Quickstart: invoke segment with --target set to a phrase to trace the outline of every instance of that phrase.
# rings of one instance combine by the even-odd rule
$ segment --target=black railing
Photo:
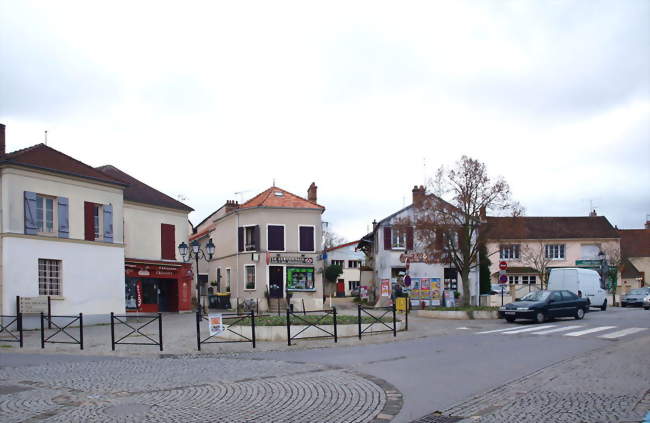
[[[206,344],[233,343],[244,343],[251,342],[254,349],[256,346],[256,339],[255,312],[251,311],[248,313],[243,314],[235,313],[221,313],[221,321],[225,328],[223,333],[228,332],[235,334],[238,338],[233,340],[225,339],[217,339],[217,337],[221,335],[221,333],[210,335],[203,339],[201,335],[201,324],[204,320],[209,322],[210,316],[201,315],[196,312],[196,329],[197,349],[201,352],[201,345]],[[249,337],[233,329],[236,324],[250,318],[251,336]],[[238,325],[243,328],[249,325]]]
[[[372,308],[368,308],[358,305],[358,338],[361,339],[363,334],[376,333],[393,332],[393,336],[396,337],[397,328],[396,309],[394,303],[391,307]],[[370,321],[365,328],[362,328],[362,317],[366,316],[370,316]],[[390,313],[392,313],[392,325],[388,324],[383,318]],[[377,324],[380,328],[379,330],[370,330]],[[374,315],[373,312],[379,312]],[[405,313],[406,317],[409,313]]]
[[[22,313],[17,313],[17,315],[0,315],[0,335],[1,337],[4,333],[6,336],[0,338],[0,342],[15,342],[19,343],[21,349],[23,346],[23,334],[22,317]],[[10,327],[15,324],[16,328],[13,332]],[[9,322],[5,324],[5,320],[8,320],[11,319]]]
[[[116,315],[111,311],[111,346],[113,351],[115,351],[115,345],[155,345],[159,346],[160,351],[163,351],[163,338],[162,317],[161,313],[145,315]],[[141,331],[144,328],[157,321],[158,323],[158,340]],[[115,331],[115,323],[125,325],[131,331],[116,340]],[[129,342],[123,341],[130,337],[143,337],[150,342]],[[133,322],[133,319],[138,320]],[[141,321],[143,318],[145,321]]]
[[[334,306],[331,310],[304,311],[300,314],[295,313],[289,309],[286,310],[287,328],[287,341],[289,346],[292,346],[291,341],[299,339],[322,338],[334,338],[334,342],[337,343],[338,339],[337,330],[337,312]],[[291,334],[291,320],[293,317],[295,321],[304,323],[305,327],[293,336]],[[312,327],[323,333],[323,335],[309,336],[299,336]],[[333,331],[331,332],[323,327],[323,326],[331,324],[322,323],[324,319],[331,315],[332,317],[332,321]],[[311,321],[307,319],[308,315],[316,314],[321,313],[323,314],[315,321]]]
[[[41,339],[41,349],[45,348],[45,343],[76,344],[80,345],[80,349],[83,350],[83,316],[82,312],[77,315],[46,315],[41,312],[40,315]],[[78,338],[74,336],[68,331],[75,322],[79,322],[79,334]],[[48,320],[48,328],[54,326],[54,333],[53,333],[46,337],[45,321]],[[68,336],[62,339],[72,339],[65,341],[53,339],[59,334]],[[64,325],[57,322],[66,319],[70,320]]]

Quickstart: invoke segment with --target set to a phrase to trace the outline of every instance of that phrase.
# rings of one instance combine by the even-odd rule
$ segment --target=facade
[[[336,296],[341,297],[346,296],[359,295],[359,289],[361,281],[361,269],[365,264],[365,254],[355,248],[360,241],[355,241],[332,247],[327,249],[327,265],[337,264],[341,266],[343,272],[339,277],[336,283]]]
[[[289,298],[300,310],[303,302],[307,310],[323,309],[322,261],[320,248],[322,237],[321,216],[325,208],[317,204],[317,187],[312,182],[306,199],[274,186],[259,194],[241,205],[233,201],[229,201],[198,225],[189,240],[199,240],[203,249],[210,238],[216,246],[213,260],[199,262],[198,274],[208,280],[213,291],[230,293],[232,306],[250,299],[259,304],[260,311],[268,310],[269,304],[279,304]]]
[[[645,229],[627,229],[618,231],[621,238],[621,251],[624,263],[622,274],[623,284],[622,289],[624,294],[632,289],[648,285],[648,275],[650,275],[650,222],[646,222]]]
[[[381,299],[382,295],[382,285],[389,284],[393,291],[398,286],[404,290],[412,290],[410,296],[412,300],[422,299],[425,304],[440,305],[445,291],[453,292],[457,296],[462,293],[462,282],[460,275],[455,266],[446,260],[430,257],[424,252],[423,243],[414,227],[403,229],[400,223],[406,220],[413,222],[417,220],[415,204],[422,201],[418,196],[426,196],[425,188],[416,186],[413,190],[413,203],[410,205],[378,222],[373,222],[373,233],[365,236],[359,243],[359,248],[364,250],[369,258],[368,262],[374,267],[374,281],[373,285],[375,297]],[[478,304],[479,286],[479,270],[477,266],[471,269],[469,276],[471,303]],[[407,275],[413,281],[410,287],[404,282]],[[426,289],[419,290],[424,282]],[[386,292],[384,287],[384,298]]]
[[[547,273],[553,268],[578,267],[600,269],[599,253],[604,252],[610,259],[620,253],[620,235],[604,216],[597,216],[592,212],[590,216],[580,217],[528,217],[524,216],[512,217],[485,217],[483,234],[490,262],[491,283],[495,284],[499,283],[499,262],[504,261],[509,265],[506,274],[509,284],[513,290],[528,290],[538,288],[542,283],[539,269],[545,266]]]
[[[177,245],[183,242],[188,243],[188,215],[193,209],[182,203],[145,184],[113,166],[104,166],[96,168],[103,173],[126,184],[124,191],[124,238],[125,250],[124,268],[125,288],[125,304],[127,312],[180,312],[192,310],[193,276],[191,263],[184,263],[178,255]]]

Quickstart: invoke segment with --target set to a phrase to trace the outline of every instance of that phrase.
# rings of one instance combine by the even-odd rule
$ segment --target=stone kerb
[[[421,317],[435,319],[458,320],[490,319],[498,319],[498,311],[456,311],[458,310],[451,311],[429,310],[419,310],[415,312],[417,317]]]
[[[280,326],[255,326],[256,341],[287,341],[287,329],[286,325]],[[294,336],[306,328],[296,339],[304,337],[330,336],[325,331],[334,334],[334,325],[322,325],[323,331],[313,326],[309,327],[304,325],[291,325],[291,335]],[[227,330],[222,334],[212,339],[237,340],[243,340],[242,336],[252,338],[252,331],[250,326],[240,326],[236,325],[231,327],[234,333]],[[337,324],[337,337],[354,337],[358,336],[358,324]],[[375,322],[368,330],[368,328],[371,324],[361,324],[362,331],[365,331],[363,335],[368,335],[389,329],[385,326]],[[397,331],[402,330],[401,322],[396,322]],[[390,326],[392,324],[386,323]]]

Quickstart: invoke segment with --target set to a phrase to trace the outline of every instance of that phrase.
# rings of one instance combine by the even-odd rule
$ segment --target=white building
[[[336,296],[339,297],[345,296],[358,295],[361,278],[361,267],[365,265],[365,255],[362,251],[358,251],[356,247],[359,241],[353,241],[332,247],[327,249],[327,256],[328,266],[333,264],[341,266],[343,272],[338,278],[336,285]]]

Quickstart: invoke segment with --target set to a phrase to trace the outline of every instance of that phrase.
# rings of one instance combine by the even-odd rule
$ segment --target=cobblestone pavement
[[[0,421],[7,423],[20,422],[204,422],[210,421],[245,422],[352,422],[387,421],[401,409],[401,395],[390,385],[374,377],[319,364],[291,363],[268,360],[181,356],[173,358],[158,359],[146,358],[64,363],[47,365],[0,368]]]
[[[650,367],[647,361],[647,354],[650,349],[650,336],[617,345],[616,344],[548,367],[527,376],[472,398],[442,412],[441,420],[436,420],[437,414],[421,417],[416,423],[445,422],[442,417],[453,416],[461,423],[607,423],[640,422],[650,409]]]

